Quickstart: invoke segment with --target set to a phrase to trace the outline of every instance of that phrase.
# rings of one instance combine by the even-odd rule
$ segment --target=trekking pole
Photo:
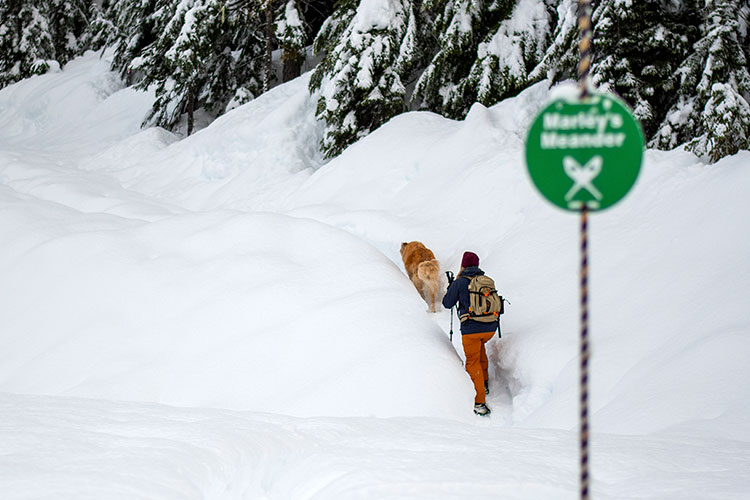
[[[452,343],[453,329],[453,317],[454,307],[452,307],[451,310],[451,316],[450,327],[449,338]]]
[[[451,316],[450,327],[449,338],[452,343],[453,329],[453,313],[455,306],[451,308]],[[454,275],[451,271],[447,271],[445,273],[450,287],[454,280]]]

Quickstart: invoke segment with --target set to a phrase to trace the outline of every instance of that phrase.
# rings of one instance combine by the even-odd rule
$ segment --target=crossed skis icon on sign
[[[598,201],[592,201],[586,202],[587,206],[591,208],[598,208],[599,202],[602,198],[601,192],[594,186],[593,181],[600,173],[602,169],[603,157],[596,155],[583,165],[579,164],[573,157],[567,156],[563,157],[563,168],[566,175],[572,179],[574,183],[565,196],[565,200],[567,201],[570,208],[580,208],[585,203],[578,200],[572,200],[582,189],[588,192]]]

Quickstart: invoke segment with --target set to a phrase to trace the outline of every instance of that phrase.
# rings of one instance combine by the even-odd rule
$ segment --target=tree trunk
[[[187,136],[191,135],[194,125],[194,93],[192,89],[188,91],[187,118]]]
[[[273,0],[267,0],[265,16],[266,16],[265,37],[265,61],[266,65],[264,77],[263,91],[265,92],[270,89],[273,68],[272,65],[272,51],[273,29]]]
[[[282,59],[283,59],[283,82],[287,82],[300,76],[303,59],[296,49],[285,49]]]

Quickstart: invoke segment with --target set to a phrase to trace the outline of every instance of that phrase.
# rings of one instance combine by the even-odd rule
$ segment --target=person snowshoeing
[[[476,393],[475,398],[474,412],[479,415],[488,415],[490,411],[486,404],[486,394],[488,394],[489,365],[485,345],[494,335],[499,325],[499,319],[495,319],[480,321],[472,319],[470,308],[470,283],[472,278],[486,274],[479,268],[479,258],[475,253],[466,251],[463,255],[460,270],[457,277],[451,281],[442,302],[445,308],[450,309],[458,303],[458,312],[461,323],[462,343],[466,359],[465,367],[474,385]]]

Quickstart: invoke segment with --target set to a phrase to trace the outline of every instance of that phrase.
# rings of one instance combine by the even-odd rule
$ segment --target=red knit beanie
[[[480,265],[479,264],[479,257],[475,253],[466,251],[463,255],[461,265],[462,268],[466,268]]]

